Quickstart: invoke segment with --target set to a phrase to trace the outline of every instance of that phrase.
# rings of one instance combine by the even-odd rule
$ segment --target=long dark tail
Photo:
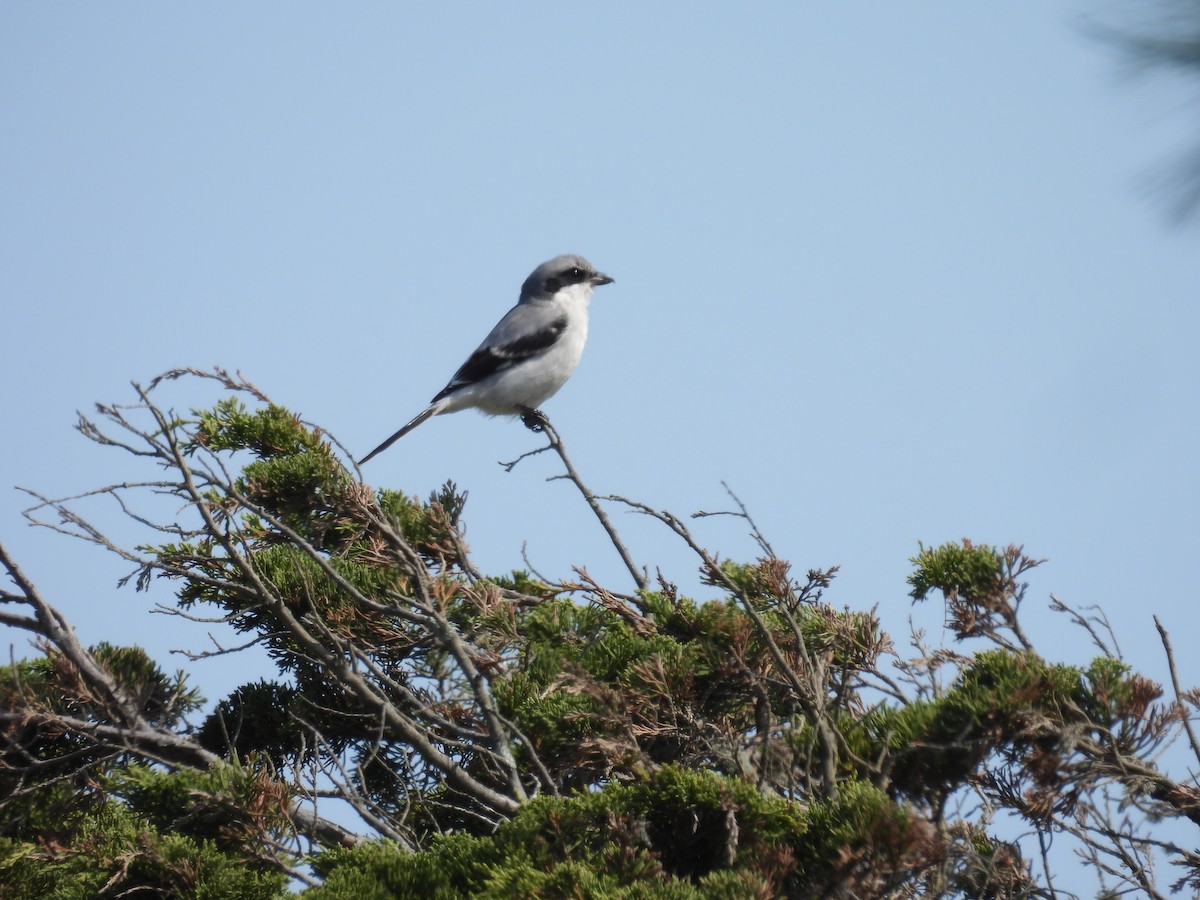
[[[429,406],[360,460],[357,465],[362,465],[389,447],[412,430],[437,413],[443,407],[436,403]]]

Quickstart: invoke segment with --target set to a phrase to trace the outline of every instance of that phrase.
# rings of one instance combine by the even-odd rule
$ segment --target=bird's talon
[[[524,408],[521,413],[521,420],[525,426],[536,433],[544,432],[547,421],[545,416],[540,410],[532,408]]]

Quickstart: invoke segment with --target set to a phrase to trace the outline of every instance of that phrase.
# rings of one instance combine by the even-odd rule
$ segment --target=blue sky
[[[1151,615],[1157,613],[1182,645],[1196,626],[1195,563],[1200,526],[1197,232],[1172,231],[1141,188],[1147,175],[1197,137],[1183,84],[1125,78],[1113,53],[1081,32],[1086,4],[798,4],[519,4],[301,4],[3,4],[0,15],[0,294],[4,299],[0,384],[7,427],[0,448],[0,537],[88,640],[142,642],[172,667],[169,648],[204,644],[203,630],[144,611],[170,594],[115,590],[124,569],[98,552],[24,525],[16,484],[63,495],[128,477],[131,465],[72,432],[75,410],[132,397],[128,384],[181,364],[234,368],[362,454],[423,406],[506,309],[533,265],[562,251],[581,252],[618,281],[596,293],[589,349],[573,381],[545,406],[591,486],[681,513],[730,507],[720,482],[736,489],[778,551],[801,569],[842,565],[828,598],[837,605],[874,606],[900,639],[911,611],[903,582],[918,541],[1016,542],[1051,561],[1032,578],[1029,626],[1049,656],[1080,662],[1090,650],[1041,608],[1048,594],[1108,611],[1129,659],[1151,676],[1166,677]],[[518,423],[466,413],[432,420],[366,467],[367,481],[424,495],[450,477],[468,490],[468,538],[484,570],[520,567],[522,547],[543,574],[564,578],[575,563],[624,589],[629,581],[591,514],[543,455],[506,473],[496,464],[538,444]],[[703,596],[691,558],[653,523],[615,512],[636,558]],[[698,521],[700,539],[726,556],[751,558],[755,547],[734,519]],[[251,676],[224,661],[188,667],[212,698]],[[179,408],[209,404],[217,395],[182,385]],[[109,507],[95,508],[100,523],[142,541]],[[941,611],[931,605],[913,613],[939,640]],[[1200,684],[1200,658],[1182,659],[1185,680]]]

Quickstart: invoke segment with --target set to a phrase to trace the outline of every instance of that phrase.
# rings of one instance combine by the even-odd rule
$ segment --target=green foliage
[[[878,707],[862,719],[862,731],[847,728],[847,733],[858,735],[856,747],[868,753],[881,744],[891,749],[893,757],[892,788],[900,794],[933,802],[960,786],[989,755],[999,753],[1030,763],[1036,755],[1043,779],[1051,779],[1060,733],[1102,728],[1116,716],[1141,715],[1146,705],[1130,706],[1136,698],[1150,699],[1158,693],[1145,680],[1131,675],[1127,667],[1106,657],[1097,658],[1086,671],[1073,666],[1049,664],[1036,655],[994,650],[978,654],[943,695],[935,700],[917,701],[898,707]]]
[[[201,524],[163,523],[173,542],[149,548],[137,584],[159,575],[174,579],[182,609],[208,605],[267,652],[278,676],[245,684],[220,701],[198,729],[184,720],[202,701],[180,672],[169,678],[138,648],[94,646],[90,668],[49,641],[43,658],[0,668],[0,697],[8,714],[0,731],[0,880],[4,897],[191,896],[278,897],[286,887],[282,869],[310,864],[325,883],[304,892],[312,900],[429,897],[713,898],[929,895],[1028,896],[1031,883],[1021,851],[950,811],[967,788],[1047,834],[1116,782],[1127,788],[1126,806],[1188,807],[1195,792],[1156,778],[1153,753],[1181,709],[1157,704],[1161,690],[1117,660],[1101,656],[1085,668],[1051,664],[1036,653],[1017,621],[1022,573],[1038,564],[1016,549],[961,543],[921,549],[907,583],[918,602],[941,590],[955,639],[979,639],[973,656],[937,649],[901,660],[872,612],[835,609],[821,599],[836,569],[794,576],[788,563],[769,554],[752,562],[731,562],[699,548],[675,518],[663,518],[697,553],[712,597],[699,603],[665,581],[631,596],[611,593],[579,570],[580,582],[546,583],[522,571],[487,579],[469,561],[460,522],[466,495],[449,482],[425,500],[357,483],[320,432],[274,404],[251,410],[231,398],[189,422],[158,418],[148,440],[165,467],[181,465],[172,448],[182,445],[197,463],[172,492]],[[333,786],[353,802],[366,827],[393,838],[345,846],[339,830],[317,821],[321,852],[298,860],[308,829],[287,816]],[[213,753],[225,759],[205,772],[192,768]]]
[[[286,808],[289,801],[288,791],[272,780],[267,770],[253,766],[255,760],[249,760],[247,766],[221,765],[204,772],[185,769],[171,772],[140,765],[122,767],[109,774],[106,785],[109,795],[123,800],[148,825],[158,830],[214,843],[224,849],[253,856],[256,845],[265,837],[287,832]]]
[[[917,567],[907,580],[912,589],[909,594],[914,600],[924,601],[932,590],[939,590],[948,596],[961,596],[969,602],[984,602],[1002,590],[1004,557],[997,549],[986,545],[976,545],[964,539],[961,543],[947,543],[935,549],[921,547],[921,553],[909,560]]]
[[[90,654],[149,722],[169,727],[176,724],[186,715],[201,707],[204,698],[187,684],[187,676],[181,670],[168,677],[142,648],[118,646],[102,642],[90,648]],[[85,718],[97,712],[100,706],[96,698],[81,689],[66,663],[59,655],[51,653],[39,659],[19,661],[12,665],[0,667],[0,702],[17,703],[16,697],[22,694],[35,705],[61,713]]]
[[[196,809],[188,794],[197,787],[212,788],[211,780],[199,775],[180,776],[181,786],[155,789],[148,787],[153,780],[170,781],[178,776],[144,771],[130,774],[130,783],[139,782],[143,785],[128,792],[128,805],[111,799],[86,806],[68,802],[65,789],[44,793],[34,801],[39,808],[31,813],[21,829],[6,828],[0,842],[0,894],[7,900],[86,900],[106,896],[150,896],[170,898],[273,900],[286,896],[286,877],[247,851],[231,852],[216,840],[199,836],[180,822],[168,822],[172,815],[161,805],[168,796],[183,802],[180,811]]]
[[[471,897],[701,898],[735,898],[753,896],[819,897],[838,882],[896,886],[909,878],[932,847],[931,834],[909,812],[866,784],[849,783],[836,802],[805,804],[769,796],[740,780],[666,766],[652,777],[629,784],[608,784],[602,791],[534,800],[490,836],[445,835],[433,838],[427,850],[413,854],[383,842],[325,852],[315,864],[326,884],[304,893],[305,900],[333,900],[401,896],[438,898]]]
[[[240,686],[218,703],[199,729],[197,736],[202,746],[217,754],[235,754],[242,758],[254,753],[266,754],[276,766],[282,766],[290,759],[298,759],[305,748],[303,731],[293,715],[293,704],[297,702],[300,693],[294,687],[264,680]]]
[[[313,450],[322,446],[319,433],[307,429],[296,415],[283,407],[272,404],[251,412],[236,396],[219,400],[212,409],[198,412],[199,422],[195,432],[193,451],[200,446],[212,451],[252,450],[257,456],[266,458],[278,455],[295,455],[307,450]]]
[[[638,773],[645,761],[658,764],[712,759],[711,750],[691,741],[673,713],[701,704],[705,715],[720,719],[745,720],[752,716],[752,704],[745,690],[746,672],[729,649],[750,639],[744,620],[731,605],[712,603],[701,606],[679,597],[663,607],[658,629],[636,629],[619,612],[597,605],[582,605],[563,599],[542,602],[517,618],[516,629],[522,639],[520,654],[509,675],[494,684],[494,693],[506,714],[521,722],[523,731],[539,755],[555,759],[570,776],[563,783],[567,788],[590,784],[615,765],[625,772]],[[629,734],[631,720],[640,735],[635,742]],[[660,598],[647,598],[647,604],[664,603]]]
[[[256,458],[244,464],[241,477],[235,482],[236,490],[260,509],[263,516],[270,516],[318,547],[336,546],[354,538],[361,530],[343,509],[355,483],[318,430],[307,428],[296,415],[274,403],[250,412],[237,398],[226,398],[210,410],[199,412],[199,423],[187,450],[193,455],[200,447],[212,452],[250,451]],[[244,523],[249,533],[266,537],[271,531],[256,514],[246,513]],[[216,507],[224,506],[228,498],[213,496],[210,501]]]
[[[395,490],[379,490],[378,495],[379,506],[392,520],[406,540],[420,551],[435,559],[440,553],[453,556],[452,538],[458,526],[466,501],[466,492],[459,492],[454,482],[449,481],[432,493],[424,504]]]
[[[33,765],[40,781],[51,784],[68,777],[80,785],[76,802],[83,806],[90,801],[95,781],[111,762],[112,755],[51,720],[62,715],[80,724],[110,721],[104,698],[88,688],[64,657],[52,650],[45,656],[0,667],[0,709],[23,711],[0,732],[0,800],[28,788],[21,772]],[[198,692],[190,687],[182,671],[168,677],[142,649],[102,643],[91,648],[92,657],[148,724],[174,729],[203,702]],[[8,803],[5,813],[16,826],[39,809],[38,804]],[[53,808],[58,792],[52,791],[41,809]]]
[[[186,673],[178,669],[173,676],[167,676],[141,647],[123,647],[102,643],[90,649],[93,655],[113,678],[127,697],[133,698],[138,709],[151,723],[169,727],[181,721],[184,716],[199,709],[204,701],[199,691],[188,686]]]

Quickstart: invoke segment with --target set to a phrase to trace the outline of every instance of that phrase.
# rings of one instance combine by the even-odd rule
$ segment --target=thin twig
[[[527,426],[536,432],[545,434],[549,442],[546,446],[528,452],[507,463],[500,462],[507,472],[522,460],[547,450],[555,450],[567,472],[562,476],[553,476],[550,480],[565,478],[575,485],[596,516],[635,582],[638,590],[648,590],[649,580],[646,570],[638,567],[600,503],[600,499],[583,481],[571,461],[559,434],[544,413],[530,409],[523,418]]]
[[[1177,702],[1184,707],[1183,693],[1179,680],[1174,651],[1167,631],[1158,617],[1154,614],[1153,619],[1161,639],[1167,658],[1171,680]],[[1195,757],[1200,761],[1200,745],[1191,723],[1191,717],[1185,711],[1181,718]]]
[[[720,484],[738,507],[738,511],[718,511],[714,512],[698,511],[692,514],[692,518],[700,518],[727,515],[744,519],[750,528],[752,536],[759,547],[768,558],[777,558],[775,551],[759,528],[743,502],[723,479]]]

